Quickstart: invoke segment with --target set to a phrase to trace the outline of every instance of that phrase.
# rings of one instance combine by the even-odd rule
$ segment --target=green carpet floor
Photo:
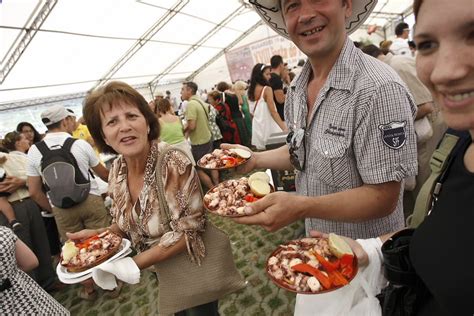
[[[265,272],[265,263],[268,256],[278,245],[285,241],[301,237],[304,232],[304,225],[302,220],[274,233],[270,233],[259,227],[239,225],[230,220],[210,214],[210,220],[229,235],[232,245],[236,266],[248,282],[247,287],[239,292],[229,295],[219,301],[219,310],[221,315],[243,315],[247,316],[265,315],[286,316],[293,315],[295,299],[295,294],[279,288],[270,281]],[[98,299],[92,302],[80,299],[77,294],[79,285],[68,285],[63,291],[54,293],[54,297],[74,315],[89,316],[98,315],[102,316],[111,315],[158,315],[157,299],[158,295],[158,283],[154,273],[147,271],[143,271],[140,284],[134,285],[124,285],[119,297],[113,299],[99,289]]]

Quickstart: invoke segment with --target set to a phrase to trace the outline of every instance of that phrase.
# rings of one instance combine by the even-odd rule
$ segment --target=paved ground
[[[269,233],[259,227],[238,225],[230,220],[211,215],[210,220],[217,226],[228,233],[232,242],[234,257],[237,267],[248,282],[247,287],[241,291],[228,296],[220,301],[219,310],[221,315],[243,315],[247,316],[266,315],[284,316],[293,315],[295,298],[294,294],[283,290],[274,285],[268,278],[264,269],[264,265],[268,255],[282,242],[299,237],[304,231],[304,226],[302,221],[273,233]],[[55,293],[54,297],[63,305],[70,310],[72,315],[157,315],[157,304],[158,290],[156,276],[148,270],[142,273],[141,283],[133,286],[128,285],[124,286],[119,297],[112,299],[100,291],[98,299],[93,302],[85,301],[77,297],[78,285],[69,286],[61,292]]]

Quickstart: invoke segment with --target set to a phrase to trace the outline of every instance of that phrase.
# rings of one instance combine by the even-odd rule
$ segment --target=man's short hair
[[[403,34],[404,30],[409,29],[409,25],[407,24],[408,23],[402,22],[398,24],[395,29],[395,33],[397,36],[401,36]]]
[[[188,88],[191,89],[193,95],[195,95],[196,94],[198,89],[198,85],[195,83],[191,81],[187,81],[189,82],[184,82],[183,85],[184,85]]]
[[[376,46],[372,44],[368,44],[370,45],[363,46],[361,49],[364,53],[371,56],[376,58],[380,55],[383,54],[381,50]]]
[[[281,64],[283,64],[283,60],[282,56],[278,55],[273,55],[270,60],[271,68],[275,69],[276,68]]]

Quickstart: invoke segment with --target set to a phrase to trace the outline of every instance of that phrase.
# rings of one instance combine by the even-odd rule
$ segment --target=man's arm
[[[192,119],[188,120],[187,119],[187,123],[186,126],[184,130],[184,133],[189,133],[191,131],[195,130],[196,126],[196,120]]]
[[[24,242],[19,239],[17,239],[15,243],[15,255],[17,264],[20,269],[26,272],[28,272],[34,269],[38,266],[39,263],[37,258],[35,254]]]
[[[285,102],[285,96],[284,92],[283,87],[282,77],[276,75],[271,77],[269,82],[274,94],[275,98],[276,101],[281,104]]]
[[[240,145],[228,144],[222,144],[221,147],[223,149],[238,148],[242,148],[253,153],[248,162],[241,166],[237,167],[237,172],[240,173],[246,174],[250,172],[255,169],[261,169],[284,170],[294,170],[294,168],[290,162],[290,157],[288,147],[286,144],[276,149],[259,152],[253,152],[248,148],[244,146]]]
[[[39,176],[28,176],[27,181],[30,197],[44,210],[48,212],[52,212],[52,209],[48,199],[42,189],[42,184],[41,177]]]
[[[318,218],[329,220],[347,222],[359,222],[382,217],[389,215],[396,207],[401,186],[400,182],[387,182],[389,183],[375,184],[371,185],[365,184],[360,187],[332,194],[315,197],[300,196],[283,192],[278,192],[270,194],[262,199],[251,204],[249,212],[256,214],[256,215],[233,219],[237,222],[243,224],[253,224],[260,225],[270,231],[275,231],[299,219],[308,218]]]
[[[103,181],[108,182],[109,170],[108,170],[100,163],[96,165],[98,166],[92,167],[92,169]]]
[[[417,109],[416,120],[420,119],[433,112],[434,110],[434,106],[432,102],[426,102],[428,103],[424,103],[418,106]]]
[[[280,103],[280,104],[285,102],[285,95],[283,90],[282,89],[278,89],[273,91],[275,98],[278,103]]]

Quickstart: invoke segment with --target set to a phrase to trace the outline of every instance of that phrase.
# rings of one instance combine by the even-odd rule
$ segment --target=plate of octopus
[[[298,240],[293,240],[281,245],[268,257],[266,269],[268,275],[273,282],[278,286],[289,291],[301,294],[317,294],[329,292],[343,287],[351,282],[357,273],[358,269],[357,260],[348,244],[339,236],[331,233],[328,238],[305,238]]]
[[[210,212],[225,217],[238,217],[252,215],[245,212],[245,206],[260,199],[275,190],[270,183],[270,177],[264,172],[257,172],[248,177],[244,177],[237,179],[228,180],[221,183],[210,189],[204,196],[204,207]]]
[[[249,160],[251,156],[251,152],[244,149],[238,148],[232,148],[230,149],[216,149],[211,153],[205,155],[197,162],[197,166],[203,169],[216,170],[220,170],[234,168],[241,165],[245,163]]]
[[[73,275],[76,273],[82,273],[106,261],[120,251],[123,243],[123,238],[109,231],[106,231],[100,234],[95,235],[84,240],[78,241],[74,241],[70,240],[66,242],[62,248],[60,259],[61,271]]]

